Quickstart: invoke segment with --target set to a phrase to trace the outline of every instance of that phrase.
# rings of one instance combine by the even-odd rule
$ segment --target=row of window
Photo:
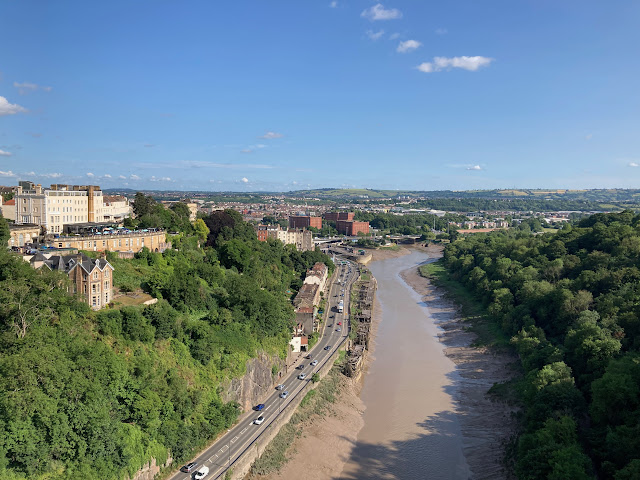
[[[96,295],[92,296],[92,306],[95,307],[99,307],[100,305],[101,296],[99,295]],[[104,298],[104,303],[105,305],[109,303],[109,293],[105,293]]]

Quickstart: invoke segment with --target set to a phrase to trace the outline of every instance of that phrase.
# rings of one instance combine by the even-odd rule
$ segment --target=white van
[[[206,477],[209,473],[209,468],[205,466],[202,466],[195,474],[193,479],[200,480]]]

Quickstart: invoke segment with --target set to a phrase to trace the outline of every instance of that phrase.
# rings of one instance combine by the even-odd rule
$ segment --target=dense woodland
[[[59,480],[65,479],[118,480],[133,474],[153,456],[162,464],[170,454],[176,463],[186,459],[235,421],[239,412],[237,405],[221,401],[222,381],[243,374],[246,361],[260,350],[283,357],[287,349],[293,312],[290,300],[301,284],[305,271],[316,261],[332,262],[320,252],[300,252],[277,241],[258,242],[252,228],[234,211],[219,212],[189,225],[187,213],[180,206],[168,211],[148,197],[136,197],[140,224],[175,229],[177,234],[170,237],[175,247],[161,254],[143,250],[131,261],[108,255],[115,268],[114,285],[125,290],[143,289],[162,300],[151,306],[117,306],[92,313],[88,306],[66,292],[69,280],[65,275],[43,269],[38,272],[16,255],[0,248],[0,479]],[[0,216],[0,242],[6,243],[6,224]]]
[[[520,479],[604,479],[627,480],[640,478],[640,216],[627,211],[617,214],[597,214],[552,234],[507,233],[503,231],[469,236],[449,245],[445,250],[444,262],[453,277],[465,284],[484,305],[517,350],[524,375],[515,387],[523,406],[522,433],[515,448],[516,472]]]

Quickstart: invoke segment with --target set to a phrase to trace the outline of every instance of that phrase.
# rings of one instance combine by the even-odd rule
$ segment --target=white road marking
[[[244,434],[247,430],[247,428],[244,428],[241,432],[241,434]]]
[[[270,405],[266,407],[265,407],[264,411],[265,409],[265,411],[269,409]]]
[[[231,443],[234,443],[236,440],[237,442],[238,436],[237,436],[235,437],[231,440]]]

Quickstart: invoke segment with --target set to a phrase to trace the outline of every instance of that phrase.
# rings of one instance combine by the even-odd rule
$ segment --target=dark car
[[[312,354],[309,354],[305,356],[306,359],[310,359],[312,358]]]
[[[265,407],[265,404],[259,404],[254,407],[254,410],[258,411],[262,411]]]
[[[189,473],[193,471],[194,471],[198,464],[196,463],[198,462],[192,462],[183,466],[180,470],[185,473]]]
[[[326,345],[328,346],[324,347],[324,350],[330,350],[331,346],[332,345]]]
[[[300,370],[304,369],[304,364],[300,364],[300,365],[296,367],[296,368]]]

